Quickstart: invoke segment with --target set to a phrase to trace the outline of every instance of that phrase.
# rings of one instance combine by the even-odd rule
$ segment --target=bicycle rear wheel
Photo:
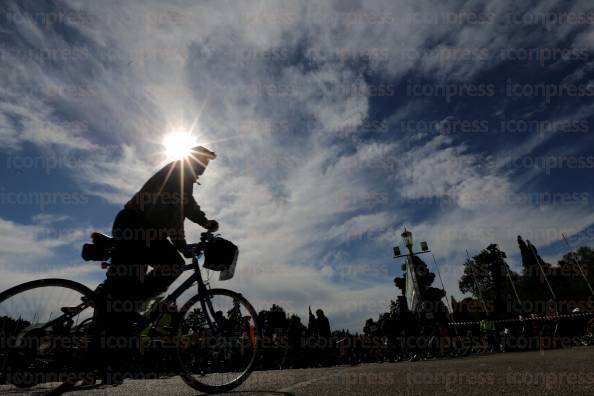
[[[78,326],[93,315],[93,292],[83,284],[63,279],[43,279],[22,284],[9,289],[0,294],[0,393],[9,392],[11,387],[26,388],[33,392],[43,394],[58,394],[66,390],[81,378],[78,367],[90,340],[77,333]]]
[[[246,380],[253,369],[259,351],[260,327],[256,311],[242,295],[226,289],[211,289],[204,295],[195,295],[181,308],[176,326],[178,339],[177,354],[182,379],[191,387],[202,392],[210,393],[223,392],[233,389]]]

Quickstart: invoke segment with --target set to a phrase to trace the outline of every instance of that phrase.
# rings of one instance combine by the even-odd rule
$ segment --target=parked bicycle
[[[260,326],[256,312],[252,306],[241,294],[223,288],[210,288],[209,282],[203,279],[199,261],[208,245],[217,237],[203,232],[200,243],[192,245],[193,261],[184,268],[184,272],[191,272],[190,276],[158,304],[174,308],[173,312],[166,311],[146,317],[139,334],[143,346],[169,343],[170,347],[163,349],[168,361],[175,362],[175,374],[180,375],[186,384],[199,391],[209,393],[229,391],[244,382],[253,370],[260,348]],[[93,343],[94,307],[97,294],[83,284],[65,279],[42,279],[21,284],[0,293],[0,394],[3,387],[38,388],[40,393],[59,394],[79,384],[94,382],[93,372],[85,369],[94,358],[89,347]],[[234,273],[234,266],[221,272],[221,279],[230,279]],[[109,246],[112,238],[94,233],[104,246]],[[140,353],[134,359],[139,364],[148,355]],[[198,292],[183,302],[188,292]]]

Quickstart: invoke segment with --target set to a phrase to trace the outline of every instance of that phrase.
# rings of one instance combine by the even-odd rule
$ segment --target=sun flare
[[[190,132],[176,131],[177,132],[172,132],[164,136],[163,141],[163,145],[165,149],[165,155],[169,161],[181,159],[185,158],[191,154],[192,148],[198,145],[196,138]]]

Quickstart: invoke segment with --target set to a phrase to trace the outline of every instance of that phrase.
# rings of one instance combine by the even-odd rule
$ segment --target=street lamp
[[[413,254],[412,250],[413,246],[413,240],[412,233],[405,228],[403,234],[402,232],[401,236],[403,239],[405,245],[408,249],[410,254],[412,255]]]
[[[413,252],[414,242],[413,237],[411,232],[405,228],[403,233],[401,234],[404,244],[408,250],[408,254],[402,254],[399,246],[393,246],[394,259],[399,257],[416,255],[430,252],[427,242],[424,241],[420,243],[421,248],[422,252]]]
[[[405,279],[405,283],[403,291],[403,295],[410,310],[417,312],[422,302],[422,294],[417,279],[417,266],[421,265],[414,260],[415,256],[420,254],[429,253],[427,242],[421,242],[421,252],[414,252],[414,242],[412,232],[404,228],[404,230],[401,234],[402,242],[406,247],[408,251],[406,254],[402,254],[399,245],[393,247],[394,257],[396,259],[401,257],[405,257],[405,262],[402,266],[402,271],[405,272],[404,279]]]

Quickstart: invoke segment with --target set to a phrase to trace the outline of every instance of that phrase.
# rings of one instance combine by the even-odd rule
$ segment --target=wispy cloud
[[[199,138],[219,155],[206,172],[197,198],[208,215],[221,221],[221,231],[241,247],[239,277],[231,283],[260,305],[279,302],[302,314],[308,304],[325,307],[338,324],[358,329],[362,318],[378,314],[396,293],[388,273],[378,282],[377,273],[357,273],[350,280],[336,276],[336,268],[355,257],[360,264],[364,255],[375,265],[390,261],[390,251],[404,223],[427,240],[451,270],[446,276],[447,288],[456,289],[456,276],[466,248],[477,250],[493,240],[512,250],[516,232],[528,233],[566,225],[576,232],[594,222],[590,202],[547,206],[531,200],[542,172],[532,169],[509,169],[501,157],[512,159],[547,150],[554,133],[500,143],[483,136],[483,146],[469,138],[445,134],[439,130],[414,131],[398,129],[399,121],[418,118],[455,119],[466,112],[442,99],[443,111],[437,111],[439,98],[407,96],[407,81],[458,84],[472,81],[506,63],[505,48],[554,47],[570,37],[591,49],[591,27],[536,25],[527,33],[524,25],[508,20],[514,14],[544,15],[556,7],[556,2],[520,6],[512,2],[458,1],[451,3],[376,0],[364,2],[199,2],[112,3],[65,1],[45,12],[67,9],[81,18],[54,24],[29,19],[39,5],[5,1],[3,11],[12,18],[0,31],[5,40],[0,68],[0,141],[6,149],[21,150],[31,144],[46,153],[80,153],[84,160],[67,176],[88,194],[97,196],[113,208],[120,207],[164,161],[159,141],[171,127],[197,123]],[[38,214],[30,226],[2,219],[0,226],[7,237],[0,245],[3,264],[13,260],[33,261],[58,254],[59,247],[80,242],[79,237],[41,239],[62,217]],[[555,119],[592,117],[592,110],[586,107],[543,109],[536,104],[528,107]],[[515,112],[507,98],[494,98],[484,112]],[[568,81],[587,82],[592,69],[586,63],[567,77]],[[358,133],[370,120],[386,122],[386,129]],[[533,241],[548,245],[556,237],[543,231]],[[568,11],[581,12],[587,8],[583,1],[566,5]],[[468,14],[484,15],[488,23],[469,23]],[[467,50],[483,51],[483,59],[462,56]],[[57,52],[47,52],[53,48],[69,48],[69,60]],[[560,151],[578,150],[580,142],[572,142]],[[188,224],[190,238],[197,238],[200,230]],[[389,106],[381,101],[387,97],[395,100]],[[524,195],[529,201],[511,202]]]

